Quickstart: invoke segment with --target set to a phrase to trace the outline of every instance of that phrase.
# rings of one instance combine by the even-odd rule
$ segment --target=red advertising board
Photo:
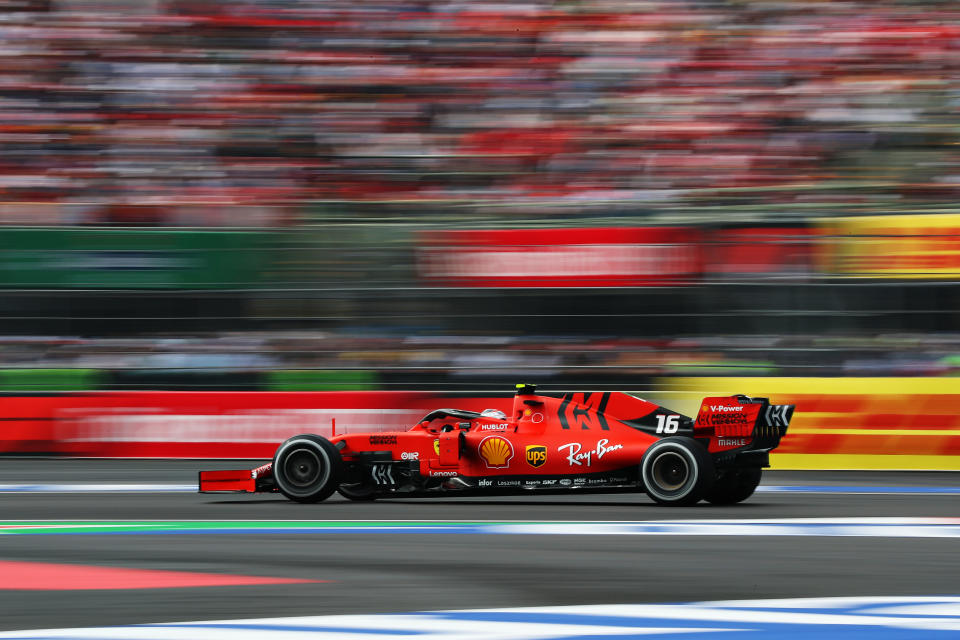
[[[4,426],[0,433],[0,454],[39,454],[73,456],[150,458],[271,458],[279,442],[299,433],[331,434],[408,428],[430,411],[444,406],[478,411],[491,407],[510,413],[514,397],[409,392],[103,392],[3,397]],[[741,390],[797,405],[797,412],[786,437],[773,456],[775,468],[821,468],[960,469],[960,417],[955,409],[960,403],[960,392],[953,378],[719,378],[667,379],[662,384],[691,394],[698,404],[703,396],[720,389]]]
[[[700,232],[694,228],[674,227],[476,230],[459,230],[428,232],[421,237],[418,260],[419,275],[427,283],[439,286],[489,287],[626,287],[689,284],[697,279],[701,271]]]
[[[760,276],[806,277],[813,269],[816,236],[811,229],[798,226],[784,227],[755,227],[722,229],[711,232],[703,244],[704,270],[708,276],[718,278],[732,278]]]
[[[100,392],[3,398],[7,414],[0,438],[0,453],[26,453],[100,457],[270,458],[279,442],[299,433],[315,433],[326,436],[336,433],[406,429],[431,410],[443,405],[475,410],[494,408],[510,411],[511,397],[461,397],[409,392]]]

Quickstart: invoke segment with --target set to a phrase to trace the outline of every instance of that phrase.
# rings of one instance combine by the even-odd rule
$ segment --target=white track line
[[[128,484],[106,483],[65,483],[61,484],[0,484],[0,493],[197,493],[197,484]]]

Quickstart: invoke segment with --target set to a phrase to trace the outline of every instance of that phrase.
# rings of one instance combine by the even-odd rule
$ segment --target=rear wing
[[[763,466],[767,466],[766,455],[780,444],[781,438],[785,436],[796,406],[785,404],[779,405],[770,403],[769,398],[753,398],[743,395],[704,398],[694,425],[695,438],[709,439],[708,451],[715,454],[736,453],[740,458],[740,462],[751,460],[758,461]],[[716,461],[721,462],[727,461],[729,457],[721,455]],[[746,453],[764,455],[741,456]]]
[[[780,405],[770,404],[768,399],[762,398],[764,405],[754,429],[754,438],[761,441],[760,446],[770,444],[765,448],[769,450],[778,447],[781,438],[785,436],[790,422],[795,409],[795,405]]]

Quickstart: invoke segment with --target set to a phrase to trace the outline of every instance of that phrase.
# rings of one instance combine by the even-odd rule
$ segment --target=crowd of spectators
[[[643,209],[711,204],[762,205],[772,213],[796,205],[834,213],[845,205],[866,205],[878,212],[956,198],[960,185],[957,121],[960,116],[960,6],[953,2],[872,0],[238,0],[5,0],[0,8],[0,224],[60,224],[284,226],[322,215],[405,212],[496,210],[505,213]]]
[[[367,380],[381,388],[418,388],[434,384],[449,388],[462,384],[472,386],[490,383],[502,386],[521,380],[558,384],[573,380],[605,381],[625,388],[649,383],[652,378],[664,376],[826,376],[859,375],[865,376],[960,375],[960,334],[881,334],[869,337],[802,335],[723,335],[688,338],[636,339],[573,336],[527,337],[442,335],[409,337],[353,335],[339,332],[229,332],[175,337],[147,336],[119,338],[36,337],[0,337],[0,370],[9,371],[12,388],[28,387],[35,378],[15,374],[23,370],[70,370],[139,373],[141,377],[127,375],[115,388],[136,387],[145,374],[159,374],[181,386],[219,384],[233,374],[264,374],[274,371],[316,371],[335,374],[324,378],[333,388],[352,379],[345,372],[372,372]]]

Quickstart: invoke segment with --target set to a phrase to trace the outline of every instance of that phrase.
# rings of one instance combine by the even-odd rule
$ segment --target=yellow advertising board
[[[935,279],[960,279],[960,214],[931,214],[927,215],[902,215],[851,217],[822,220],[819,226],[820,235],[818,257],[820,271],[825,274],[845,277]]]
[[[688,415],[696,415],[701,397],[743,393],[750,396],[768,397],[776,404],[795,404],[796,408],[788,432],[770,458],[772,469],[899,470],[960,470],[960,378],[791,378],[787,377],[723,378],[663,378],[658,386],[663,391],[655,400]]]

